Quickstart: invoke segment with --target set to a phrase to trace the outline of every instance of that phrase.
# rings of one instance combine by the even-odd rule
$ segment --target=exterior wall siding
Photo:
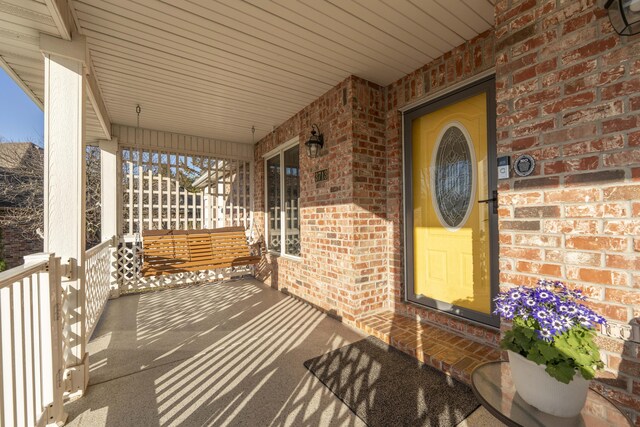
[[[119,145],[147,149],[162,152],[178,152],[182,154],[203,155],[240,160],[253,160],[253,147],[249,144],[244,144],[188,135],[176,133],[139,128],[132,126],[113,124],[111,129],[113,137],[118,138]]]
[[[640,317],[640,83],[640,38],[621,38],[613,32],[605,12],[591,0],[499,0],[496,5],[496,26],[385,88],[351,76],[256,144],[256,224],[264,228],[264,164],[261,155],[295,136],[306,142],[312,122],[319,124],[327,142],[322,157],[310,160],[301,149],[302,260],[267,257],[260,274],[265,281],[340,316],[349,323],[376,310],[386,309],[444,327],[475,340],[498,346],[500,331],[404,301],[403,261],[401,108],[496,67],[498,155],[511,155],[512,161],[521,154],[531,154],[538,162],[532,177],[499,181],[500,282],[502,289],[521,284],[532,285],[540,278],[557,279],[585,290],[593,307],[613,322],[627,324]],[[628,412],[640,427],[640,343],[598,335],[606,367],[594,385]],[[313,172],[328,168],[329,181],[313,183]]]

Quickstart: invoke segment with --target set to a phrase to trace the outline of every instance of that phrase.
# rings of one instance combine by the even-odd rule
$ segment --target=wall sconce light
[[[640,33],[640,0],[607,0],[604,6],[608,11],[610,20],[615,30],[619,35],[628,36]]]
[[[307,146],[308,154],[309,158],[314,158],[318,157],[322,148],[324,144],[324,140],[323,135],[316,124],[312,125],[311,135],[309,139],[305,144]]]

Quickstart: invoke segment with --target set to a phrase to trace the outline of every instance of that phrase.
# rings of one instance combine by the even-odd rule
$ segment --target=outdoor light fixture
[[[308,154],[310,158],[314,158],[318,157],[321,150],[324,144],[324,138],[317,125],[313,123],[312,127],[310,139],[304,144],[307,146]]]
[[[615,30],[619,35],[628,36],[640,33],[640,0],[607,0],[604,6],[608,11],[610,20]]]

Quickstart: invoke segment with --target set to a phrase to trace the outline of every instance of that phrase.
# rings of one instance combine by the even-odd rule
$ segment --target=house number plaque
[[[315,177],[315,181],[316,183],[328,180],[328,169],[323,169],[325,170],[316,171],[314,175]]]

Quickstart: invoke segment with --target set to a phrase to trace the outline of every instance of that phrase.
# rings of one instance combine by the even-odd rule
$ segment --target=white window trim
[[[302,260],[301,256],[292,255],[286,253],[286,236],[282,234],[286,233],[285,202],[284,198],[285,190],[285,181],[284,176],[281,172],[280,187],[280,202],[281,215],[280,219],[281,239],[281,246],[279,252],[269,248],[269,227],[268,194],[268,176],[267,161],[279,155],[281,171],[284,171],[284,152],[289,149],[299,144],[299,137],[295,137],[263,155],[264,165],[264,201],[265,213],[264,220],[265,240],[267,249],[270,254],[287,259],[298,261]],[[299,221],[302,218],[299,212]]]
[[[274,157],[281,152],[285,151],[288,149],[297,145],[299,145],[299,137],[295,137],[290,140],[280,145],[266,153],[262,156],[265,161],[269,159]]]

